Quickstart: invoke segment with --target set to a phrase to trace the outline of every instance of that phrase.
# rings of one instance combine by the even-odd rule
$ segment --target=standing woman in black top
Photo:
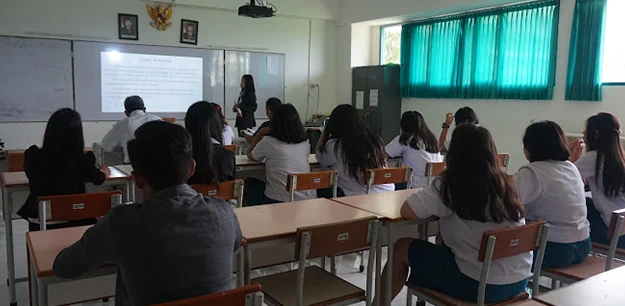
[[[255,90],[254,78],[250,75],[244,75],[241,80],[240,87],[241,85],[241,92],[237,102],[233,107],[233,111],[237,113],[236,123],[236,127],[238,130],[238,135],[241,136],[242,131],[247,130],[245,129],[256,127],[256,123],[254,115],[258,105]]]
[[[106,176],[110,173],[107,167],[103,167],[102,171],[96,167],[95,155],[91,152],[85,153],[81,115],[68,107],[57,111],[51,116],[47,124],[43,141],[43,145],[40,149],[35,145],[31,146],[25,153],[24,169],[29,181],[29,187],[30,193],[25,203],[18,211],[18,215],[29,221],[29,231],[39,230],[37,197],[86,193],[85,183],[89,182],[100,186],[105,180]],[[49,224],[47,228],[52,229],[75,226],[95,224],[96,219],[87,219],[53,224]]]

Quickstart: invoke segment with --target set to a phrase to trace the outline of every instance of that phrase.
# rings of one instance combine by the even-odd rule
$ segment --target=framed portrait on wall
[[[180,42],[186,44],[188,44],[197,45],[198,39],[198,31],[199,23],[196,21],[182,19],[181,29],[181,33]]]
[[[118,18],[119,40],[138,40],[139,38],[138,19],[138,15],[124,14],[118,14]]]

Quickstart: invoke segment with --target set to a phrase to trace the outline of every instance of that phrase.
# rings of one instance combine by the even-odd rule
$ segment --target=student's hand
[[[254,136],[251,136],[244,132],[241,132],[242,136],[247,142],[251,144],[254,139]]]
[[[109,170],[108,166],[101,166],[100,169],[100,171],[104,173],[106,178],[109,178],[111,174],[110,169]]]
[[[446,116],[445,120],[445,124],[449,126],[453,123],[454,117],[453,113],[447,113]]]
[[[583,139],[577,139],[577,140],[570,142],[569,145],[571,152],[570,162],[575,162],[580,158],[583,153],[585,146]]]

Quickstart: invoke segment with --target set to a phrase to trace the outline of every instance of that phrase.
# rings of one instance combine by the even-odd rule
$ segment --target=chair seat
[[[304,283],[304,291],[303,295],[304,305],[328,305],[353,300],[355,301],[364,300],[366,295],[365,291],[354,285],[325,271],[317,266],[306,267]],[[297,270],[289,271],[258,278],[252,280],[252,283],[257,283],[261,285],[266,300],[275,304],[287,306],[296,305],[296,296]]]
[[[607,253],[609,250],[609,246],[607,245],[602,244],[594,242],[593,241],[592,246],[593,250],[599,250],[603,253],[607,254]],[[621,257],[621,258],[625,257],[625,249],[619,248],[617,248],[615,252],[616,257]]]
[[[580,281],[591,277],[599,274],[605,272],[606,259],[598,257],[593,256],[589,256],[583,263],[563,268],[551,269],[544,269],[543,271],[550,274],[562,277],[576,281]],[[620,267],[624,265],[623,263],[617,261],[613,261],[612,268],[616,268]]]
[[[432,301],[442,305],[449,306],[473,306],[478,304],[476,303],[463,301],[436,291],[408,284],[405,285],[412,290],[418,292],[424,297]],[[492,306],[496,306],[511,305],[529,299],[529,294],[523,292],[518,295],[508,300],[494,303],[487,303],[484,305]]]

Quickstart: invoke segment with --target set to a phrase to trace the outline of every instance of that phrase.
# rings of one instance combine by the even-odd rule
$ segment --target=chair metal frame
[[[296,191],[303,191],[297,189],[298,179],[298,175],[311,175],[316,173],[320,174],[324,174],[330,173],[330,184],[332,188],[333,192],[333,198],[338,197],[338,172],[333,170],[331,171],[327,171],[315,172],[296,174],[287,174],[287,181],[286,188],[289,193],[289,197],[290,201],[294,201],[294,195]],[[305,189],[308,190],[314,190],[312,189]]]

